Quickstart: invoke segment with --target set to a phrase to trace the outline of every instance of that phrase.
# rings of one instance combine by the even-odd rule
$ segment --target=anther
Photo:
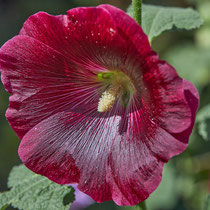
[[[117,86],[111,86],[103,93],[102,94],[101,98],[99,99],[98,106],[98,112],[105,112],[110,110],[113,106],[118,96],[120,87],[116,85]]]

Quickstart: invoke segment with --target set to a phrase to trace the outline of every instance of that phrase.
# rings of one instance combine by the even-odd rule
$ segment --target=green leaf
[[[6,209],[10,205],[21,210],[55,210],[68,210],[71,204],[74,200],[74,190],[70,187],[62,185],[59,185],[55,183],[40,175],[34,173],[27,169],[24,165],[20,165],[13,168],[9,176],[8,185],[11,189],[9,192],[5,192],[0,194],[0,210]]]
[[[11,199],[10,196],[11,198],[10,192],[3,192],[5,193],[0,193],[0,210],[5,210],[10,204]]]
[[[210,140],[210,104],[208,104],[199,111],[197,116],[198,128],[199,133],[203,138],[205,140]]]
[[[167,7],[143,4],[142,9],[142,27],[144,31],[147,35],[149,39],[150,42],[156,37],[166,31],[183,29],[188,30],[194,29],[200,27],[200,26],[203,22],[198,12],[190,8],[185,8]],[[133,16],[132,6],[130,6],[127,11],[129,15]]]
[[[204,210],[210,210],[210,194],[208,194],[204,204]]]

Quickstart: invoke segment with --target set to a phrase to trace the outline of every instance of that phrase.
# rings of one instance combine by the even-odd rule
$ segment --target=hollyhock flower
[[[147,37],[137,23],[121,10],[109,5],[102,5],[95,8],[77,8],[69,10],[66,15],[53,16],[43,12],[39,12],[28,19],[19,34],[7,42],[0,50],[0,60],[2,81],[7,91],[11,93],[9,106],[6,116],[10,124],[20,138],[19,155],[24,164],[34,172],[43,175],[60,184],[78,183],[78,189],[89,195],[97,202],[112,200],[119,205],[134,205],[146,199],[157,187],[161,180],[163,166],[169,159],[185,150],[193,126],[198,105],[198,93],[192,84],[180,78],[172,66],[158,58],[157,54],[151,49]]]

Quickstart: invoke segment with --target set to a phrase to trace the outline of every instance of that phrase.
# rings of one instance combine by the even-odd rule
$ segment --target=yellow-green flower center
[[[104,88],[98,103],[98,112],[105,112],[110,110],[113,106],[116,100],[118,98],[122,106],[126,108],[128,105],[130,101],[132,96],[135,92],[135,89],[130,79],[127,75],[120,71],[109,71],[111,72],[101,73],[97,74],[99,82],[102,82]]]

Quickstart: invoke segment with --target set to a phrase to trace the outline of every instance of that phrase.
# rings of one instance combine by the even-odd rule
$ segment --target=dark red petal
[[[198,102],[199,98],[198,93],[194,86],[189,82],[185,80],[181,80],[180,85],[176,84],[178,91],[172,89],[177,95],[171,95],[174,97],[168,99],[169,101],[167,105],[162,104],[161,107],[166,112],[158,116],[163,116],[166,115],[165,118],[160,119],[163,121],[157,121],[158,115],[151,115],[151,110],[148,106],[143,103],[143,107],[131,113],[131,117],[136,124],[133,125],[133,129],[135,130],[137,139],[141,139],[147,145],[149,149],[156,157],[164,162],[166,162],[172,157],[179,154],[185,150],[187,146],[188,142],[195,120],[195,116],[198,106]],[[166,92],[165,97],[166,99],[160,101],[165,104],[168,96]],[[174,87],[172,85],[166,87]],[[172,90],[168,89],[167,91],[169,92]],[[169,125],[165,124],[167,123],[172,123]],[[174,112],[175,109],[178,113]],[[181,125],[180,127],[179,122]]]
[[[22,35],[26,35],[32,37],[62,53],[71,60],[86,67],[90,66],[91,69],[104,70],[105,67],[109,69],[116,66],[116,60],[118,59],[118,63],[122,63],[121,55],[126,47],[122,39],[117,35],[116,25],[111,16],[105,9],[99,8],[93,8],[76,8],[68,11],[67,15],[54,16],[41,12],[30,17],[25,23],[20,33]]]
[[[119,205],[135,205],[143,201],[148,198],[151,193],[156,189],[160,182],[162,177],[162,172],[163,162],[155,157],[150,151],[144,142],[139,139],[135,139],[132,135],[127,136],[125,135],[120,138],[116,138],[113,143],[111,151],[109,155],[108,162],[109,168],[108,166],[107,182],[110,183],[110,188],[112,192],[112,199]]]
[[[109,154],[112,142],[115,136],[115,132],[111,129],[116,126],[117,120],[115,121],[111,118],[97,118],[87,117],[80,114],[72,113],[59,113],[41,122],[27,133],[22,140],[19,149],[19,154],[22,160],[26,165],[29,168],[35,172],[46,176],[50,179],[60,184],[66,184],[75,182],[79,183],[79,189],[92,197],[96,201],[100,202],[111,199],[111,194],[109,185],[106,182],[106,175],[108,154]]]
[[[113,116],[103,115],[96,117],[85,116],[80,114],[63,112],[65,113],[59,113],[44,120],[37,125],[26,134],[22,140],[19,149],[19,155],[26,166],[35,172],[46,176],[57,183],[64,184],[75,182],[79,182],[79,189],[92,197],[95,201],[100,202],[113,199],[119,205],[134,205],[146,199],[150,193],[154,191],[160,182],[163,164],[170,157],[180,152],[185,148],[185,144],[181,142],[165,131],[157,127],[153,126],[149,119],[144,119],[132,114],[128,117],[122,118],[118,116]],[[127,129],[123,129],[127,121]]]
[[[7,42],[0,50],[0,58],[2,77],[2,81],[8,92],[12,93],[10,100],[10,104],[6,115],[12,127],[16,131],[20,138],[35,125],[44,119],[60,111],[71,110],[76,107],[78,110],[81,103],[86,108],[89,103],[93,106],[97,107],[98,99],[99,98],[96,86],[94,84],[91,80],[92,73],[89,71],[73,63],[68,59],[57,51],[50,47],[30,37],[24,36],[16,36],[16,37]],[[72,75],[68,75],[70,71]],[[91,108],[90,104],[87,108]]]
[[[143,98],[145,105],[150,111],[150,118],[154,120],[160,127],[172,133],[179,133],[189,128],[191,124],[191,115],[192,117],[191,109],[185,97],[183,83],[183,79],[179,78],[174,68],[167,63],[163,61],[152,59],[149,56],[147,59],[150,64],[146,67],[150,69],[145,72],[143,78],[145,89],[145,94]]]
[[[65,38],[68,34],[66,26],[67,24],[67,16],[65,15],[61,16],[53,16],[48,14],[44,12],[39,12],[29,17],[27,21],[24,24],[19,34],[31,37],[57,50],[63,49],[61,48],[66,46],[63,44],[67,42]]]
[[[139,59],[142,59],[147,56],[153,53],[151,48],[147,37],[144,33],[142,29],[136,21],[124,12],[121,10],[113,6],[109,5],[102,5],[98,8],[103,8],[107,10],[110,14],[114,20],[118,28],[118,33],[125,39],[127,43],[128,49],[130,48],[133,50],[132,48],[135,47],[138,52],[139,56]],[[130,53],[132,53],[131,50]]]
[[[53,124],[54,121],[57,122],[57,117],[60,121],[58,114],[45,120],[38,124],[25,135],[20,144],[19,149],[19,154],[22,160],[29,168],[35,172],[46,176],[53,181],[57,182],[61,184],[70,183],[71,178],[71,183],[75,183],[79,181],[80,177],[80,172],[75,165],[75,161],[72,157],[71,153],[68,150],[68,142],[66,137],[66,133],[60,133],[57,129],[58,127],[63,131],[61,128],[66,126],[65,125],[59,126]],[[48,126],[52,126],[49,129]]]
[[[183,84],[184,92],[185,97],[190,107],[192,115],[191,116],[191,126],[190,124],[189,128],[182,132],[177,134],[178,133],[173,134],[175,138],[179,139],[181,141],[186,143],[187,145],[189,137],[193,129],[194,124],[196,115],[196,112],[198,108],[199,104],[199,95],[197,90],[193,85],[193,84],[186,80],[183,80]]]

